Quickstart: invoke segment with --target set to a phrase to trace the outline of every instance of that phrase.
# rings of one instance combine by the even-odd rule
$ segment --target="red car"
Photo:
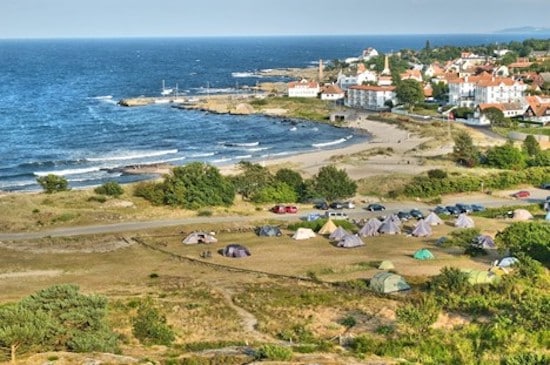
[[[530,192],[529,191],[525,191],[521,190],[523,191],[519,191],[513,194],[512,196],[516,198],[526,198],[530,196]]]
[[[281,214],[285,214],[286,212],[286,207],[283,205],[276,205],[270,209],[273,213]]]
[[[298,212],[298,208],[295,206],[286,206],[285,209],[286,213],[296,213]]]

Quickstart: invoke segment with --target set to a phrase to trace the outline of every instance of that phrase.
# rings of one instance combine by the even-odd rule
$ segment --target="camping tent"
[[[318,234],[325,235],[329,235],[336,231],[338,227],[337,227],[331,219],[328,219],[325,224],[319,229]]]
[[[398,215],[396,214],[394,214],[390,216],[389,219],[395,223],[398,227],[401,227],[402,222]]]
[[[182,241],[183,244],[190,244],[209,243],[215,243],[219,241],[213,236],[214,235],[204,232],[194,232],[190,234],[184,239]]]
[[[506,268],[516,265],[519,261],[517,258],[513,257],[504,257],[498,262],[497,266],[499,267]]]
[[[443,222],[435,212],[431,212],[425,219],[425,222],[433,226],[436,225],[443,224]]]
[[[349,234],[344,237],[337,243],[337,247],[349,248],[358,247],[364,245],[364,243],[359,236]]]
[[[369,285],[372,290],[381,293],[388,293],[400,291],[405,290],[409,290],[410,288],[409,284],[399,275],[387,272],[380,272],[373,276],[371,280]]]
[[[533,219],[533,215],[528,211],[524,209],[515,209],[513,213],[513,219],[516,220],[520,221],[524,221],[528,220]]]
[[[391,217],[388,217],[381,225],[378,230],[379,233],[388,234],[398,234],[401,232],[400,228],[394,221]]]
[[[413,257],[418,260],[426,260],[433,259],[435,258],[433,254],[427,249],[423,248],[418,250],[414,253]]]
[[[461,213],[455,221],[455,226],[459,228],[473,228],[475,225],[473,220],[464,213]]]
[[[298,229],[292,237],[293,239],[298,240],[304,240],[315,237],[316,236],[314,232],[309,228],[298,228]]]
[[[251,255],[249,250],[244,246],[237,244],[230,244],[223,248],[222,253],[223,256],[237,258],[250,256]]]
[[[432,234],[432,230],[430,225],[422,219],[417,223],[417,224],[413,231],[412,230],[412,235],[418,237],[424,237],[428,236]]]
[[[435,244],[439,246],[443,245],[450,240],[447,238],[449,237],[443,236],[439,238],[435,241]]]
[[[383,260],[378,267],[378,269],[383,270],[391,270],[395,269],[395,267],[393,263],[389,260]]]
[[[464,270],[462,271],[467,272],[468,276],[468,281],[471,285],[482,284],[487,284],[492,283],[498,280],[499,276],[492,272],[485,270]]]
[[[382,223],[378,219],[374,218],[371,218],[361,229],[358,233],[361,237],[374,236],[380,235],[379,234],[378,229],[379,229]]]
[[[277,236],[277,237],[282,235],[281,231],[278,227],[274,226],[265,225],[263,226],[258,228],[257,231],[257,235],[260,236],[270,237]]]
[[[329,239],[333,241],[339,241],[343,239],[346,235],[347,236],[351,234],[345,230],[345,229],[341,227],[337,227],[337,229],[329,235]]]
[[[484,249],[496,249],[496,246],[494,241],[492,237],[487,235],[479,235],[473,239],[472,246]]]

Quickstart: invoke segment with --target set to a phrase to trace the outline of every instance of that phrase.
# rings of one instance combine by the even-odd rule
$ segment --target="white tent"
[[[458,217],[455,221],[455,226],[459,228],[471,228],[475,227],[474,221],[469,217],[465,214],[463,213],[458,216]]]
[[[513,219],[516,220],[520,221],[524,221],[528,220],[533,219],[533,215],[528,211],[524,209],[515,209],[513,213]]]
[[[440,218],[435,212],[431,212],[425,219],[425,222],[433,226],[441,224],[443,224],[443,222]]]
[[[311,238],[316,237],[315,233],[309,228],[298,228],[298,229],[292,237],[293,239],[298,240],[305,240]]]
[[[418,237],[424,237],[428,236],[432,234],[432,230],[430,225],[425,221],[422,218],[417,224],[413,231],[412,230],[412,235]]]
[[[219,241],[211,234],[204,232],[194,232],[190,234],[184,239],[182,241],[183,244],[190,244],[209,243],[215,243]]]
[[[341,227],[337,227],[337,229],[333,232],[330,234],[329,239],[333,241],[339,241],[345,237],[346,236],[351,234]]]
[[[380,235],[379,234],[378,230],[382,224],[379,220],[375,218],[371,218],[361,229],[358,233],[361,237],[374,236]]]
[[[331,219],[330,219],[319,229],[318,234],[324,235],[329,234],[329,235],[336,231],[338,227],[337,227]]]
[[[349,248],[358,247],[364,245],[364,243],[359,236],[349,234],[344,237],[337,243],[337,247]]]

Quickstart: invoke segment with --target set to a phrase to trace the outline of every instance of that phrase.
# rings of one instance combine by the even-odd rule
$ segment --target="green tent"
[[[387,272],[381,272],[373,276],[373,277],[370,281],[370,286],[371,290],[381,293],[390,293],[405,290],[409,290],[410,288],[409,284],[405,281],[403,277],[399,275]]]
[[[419,250],[414,253],[413,257],[418,260],[426,260],[433,259],[435,258],[433,254],[427,249],[424,248]]]
[[[378,269],[383,270],[390,270],[395,269],[395,267],[393,263],[389,260],[383,260],[378,267]]]
[[[493,283],[499,280],[499,276],[492,272],[485,270],[461,270],[468,274],[468,282],[472,285]]]

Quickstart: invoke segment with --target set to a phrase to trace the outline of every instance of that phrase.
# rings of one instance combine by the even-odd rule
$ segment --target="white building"
[[[386,109],[387,107],[386,102],[391,101],[394,105],[396,100],[395,87],[393,86],[382,86],[360,85],[349,87],[346,101],[346,105],[350,107],[375,110]]]
[[[475,98],[476,86],[479,81],[484,80],[491,80],[492,76],[487,73],[483,73],[477,76],[469,76],[452,79],[448,80],[449,92],[449,104],[454,105],[461,107],[469,107],[471,108],[475,106]]]
[[[318,83],[313,81],[308,81],[304,79],[299,81],[293,82],[288,83],[288,96],[293,97],[316,98],[320,91],[320,87]]]
[[[326,100],[335,101],[340,100],[345,98],[345,93],[341,88],[336,85],[332,84],[328,85],[326,85],[322,88],[320,93],[321,97],[321,100]]]
[[[351,86],[357,85],[361,85],[364,83],[376,83],[378,79],[377,72],[370,70],[365,70],[353,76],[347,76],[340,72],[337,78],[336,84],[343,90],[347,90]]]
[[[475,104],[509,103],[520,102],[523,100],[527,85],[521,82],[508,78],[492,78],[490,79],[484,79],[477,82],[475,89]]]

